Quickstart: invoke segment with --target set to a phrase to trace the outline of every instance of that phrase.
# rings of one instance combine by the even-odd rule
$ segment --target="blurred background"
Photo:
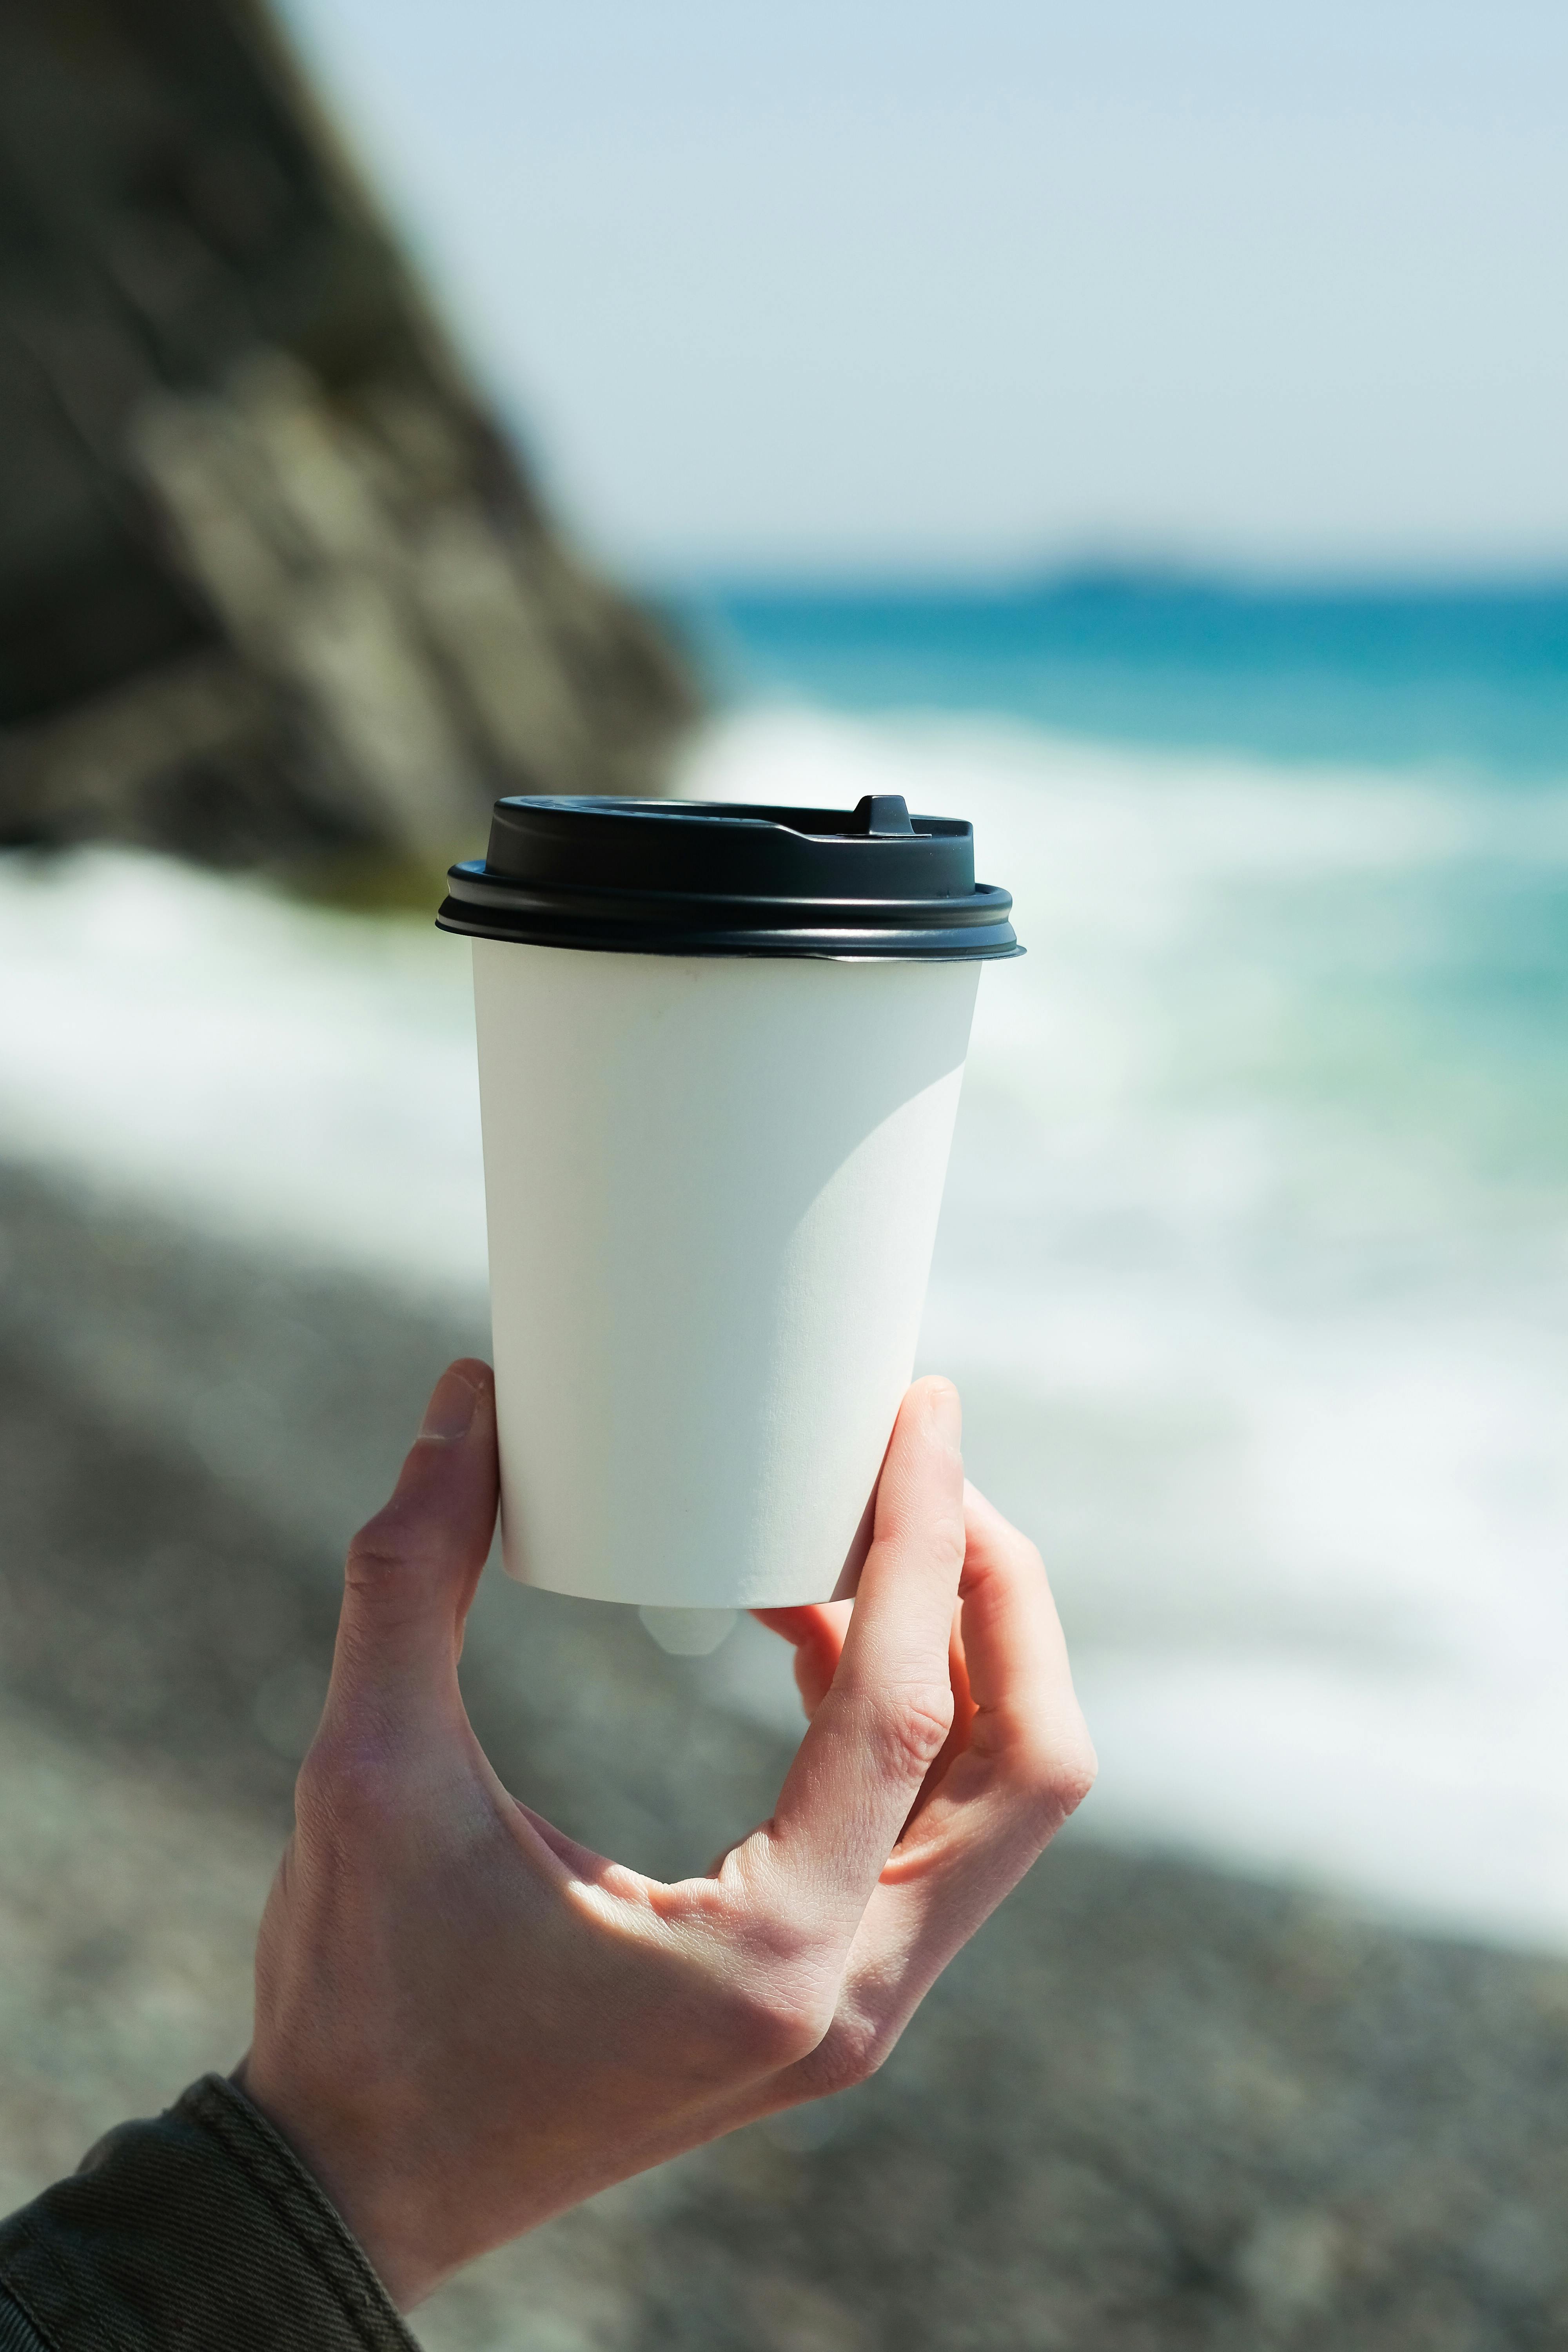
[[[1456,2352],[1568,2342],[1568,1087],[1567,21],[1535,0],[1079,11],[1001,0],[522,7],[463,0],[0,0],[0,2173],[13,2202],[245,2042],[249,1942],[324,1681],[342,1541],[377,1501],[441,1362],[486,1341],[482,1202],[467,954],[429,925],[447,856],[476,854],[497,791],[632,789],[847,805],[871,790],[974,820],[982,873],[1011,887],[1028,958],[985,977],[921,1348],[963,1388],[970,1471],[1047,1551],[1103,1767],[1092,1801],[865,2090],[636,2182],[476,2270],[418,2318],[432,2347],[1399,2347]],[[658,1658],[634,1623],[490,1580],[465,1666],[475,1719],[514,1787],[634,1863],[687,1870],[765,1809],[794,1717],[787,1665],[749,1625],[708,1662]]]

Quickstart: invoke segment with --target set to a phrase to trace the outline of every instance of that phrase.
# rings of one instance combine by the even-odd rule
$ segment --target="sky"
[[[1568,13],[1549,0],[283,0],[289,19],[473,360],[542,468],[559,510],[603,554],[640,574],[985,572],[1089,559],[1226,564],[1280,572],[1502,572],[1568,565]]]

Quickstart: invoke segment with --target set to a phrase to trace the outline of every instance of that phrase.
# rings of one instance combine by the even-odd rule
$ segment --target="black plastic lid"
[[[964,821],[910,815],[901,797],[864,797],[853,813],[748,804],[604,797],[509,797],[496,802],[486,859],[455,865],[437,921],[443,929],[501,940],[640,953],[941,961],[998,959],[1022,953],[1010,922],[1011,895],[974,880],[973,827]]]

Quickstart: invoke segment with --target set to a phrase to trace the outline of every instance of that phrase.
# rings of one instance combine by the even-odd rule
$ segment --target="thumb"
[[[456,1672],[462,1626],[490,1546],[498,1506],[499,1483],[492,1372],[477,1360],[459,1360],[444,1372],[432,1393],[420,1431],[388,1503],[355,1535],[349,1547],[329,1709],[350,1704],[406,1710],[423,1699],[448,1705],[457,1698]]]

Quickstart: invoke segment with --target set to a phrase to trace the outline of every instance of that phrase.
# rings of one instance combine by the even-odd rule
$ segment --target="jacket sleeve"
[[[0,2352],[417,2352],[360,2247],[293,2153],[233,2083],[209,2074],[157,2119],[123,2124],[97,2145],[78,2171],[0,2225]]]

